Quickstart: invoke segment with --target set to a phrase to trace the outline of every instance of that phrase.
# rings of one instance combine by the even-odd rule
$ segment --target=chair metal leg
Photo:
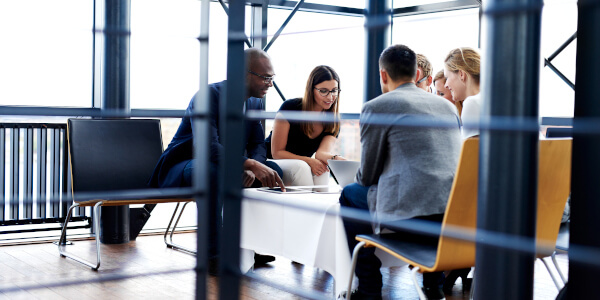
[[[423,300],[427,300],[427,299],[422,290],[417,280],[417,276],[416,275],[418,272],[420,267],[414,266],[411,272],[412,278],[414,284],[420,299]]]
[[[95,235],[96,249],[97,259],[95,264],[75,255],[67,253],[64,248],[65,247],[67,226],[71,216],[74,208],[79,207],[79,204],[75,203],[70,207],[66,217],[58,244],[59,254],[63,257],[67,257],[85,265],[90,267],[92,270],[96,271],[100,268],[101,261],[100,242],[98,237],[99,223],[99,207],[104,203],[100,201],[94,205],[93,209],[94,219],[93,223]]]
[[[188,252],[192,254],[196,254],[196,250],[191,249],[174,243],[173,240],[173,235],[187,204],[191,202],[185,202],[182,207],[175,221],[175,215],[176,217],[180,204],[181,203],[177,203],[174,211],[164,235],[164,241],[167,246],[171,248]],[[172,230],[171,227],[172,223],[173,225]],[[173,224],[174,219],[175,223]]]
[[[476,279],[475,274],[475,269],[473,269],[473,277],[471,286],[470,291],[469,299],[472,300],[474,299],[474,295]]]
[[[367,243],[363,241],[364,242],[359,242],[355,247],[353,251],[352,258],[352,262],[350,275],[347,292],[346,297],[347,300],[351,300],[352,286],[353,281],[354,277],[354,274],[357,262],[358,257],[358,253],[362,247]]]
[[[551,277],[555,285],[560,292],[561,288],[561,287],[558,281],[550,269],[548,265],[544,259],[543,258],[539,258],[543,263]]]
[[[556,257],[556,252],[553,252],[553,254],[551,256],[553,263],[557,271],[563,282],[563,286],[564,285],[567,283],[567,279],[566,278],[562,272],[557,262]]]

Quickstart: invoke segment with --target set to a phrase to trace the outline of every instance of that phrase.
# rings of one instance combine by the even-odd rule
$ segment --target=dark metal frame
[[[393,9],[393,18],[402,17],[412,15],[434,13],[464,9],[479,8],[481,4],[481,2],[477,0],[458,0],[456,1],[435,3],[433,4],[429,4],[398,8]]]
[[[567,39],[556,51],[547,58],[544,59],[544,64],[545,68],[547,66],[568,85],[573,89],[575,89],[575,84],[569,80],[566,76],[551,63],[552,60],[558,55],[567,47],[577,38],[577,32],[575,32],[572,36]]]
[[[195,287],[196,295],[196,299],[206,299],[208,292],[206,283],[208,270],[209,258],[208,248],[209,240],[209,213],[211,213],[209,202],[211,198],[210,184],[209,179],[210,175],[208,163],[210,152],[208,143],[199,143],[194,149],[194,157],[195,157],[193,178],[196,178],[193,183],[192,187],[195,192],[194,197],[197,208],[197,223],[196,266],[196,283]],[[207,99],[209,94],[208,79],[208,68],[200,68],[199,85],[199,90],[194,101],[194,132],[202,133],[207,139],[210,135],[210,122],[207,117],[210,113],[210,106],[209,101],[200,101],[200,99]],[[200,45],[200,65],[208,66],[209,58],[209,19],[210,5],[209,0],[201,0]]]
[[[220,277],[219,294],[220,299],[234,299],[239,297],[241,277],[240,268],[240,226],[241,220],[242,178],[239,174],[243,174],[243,169],[239,159],[243,154],[244,128],[243,104],[246,97],[244,41],[238,37],[244,35],[245,19],[245,2],[240,0],[232,0],[229,7],[228,31],[227,72],[227,86],[221,97],[220,116],[221,123],[219,127],[222,134],[221,141],[224,149],[223,158],[219,167],[219,182],[218,195],[219,203],[223,203],[223,216],[227,216],[220,233],[220,258],[219,273]]]
[[[578,0],[578,15],[576,67],[577,84],[575,88],[575,102],[573,132],[573,155],[571,184],[572,182],[572,198],[570,232],[569,261],[569,287],[567,291],[567,299],[580,299],[589,298],[593,294],[590,290],[600,279],[600,269],[597,265],[575,260],[584,253],[590,253],[588,249],[600,249],[600,237],[595,229],[600,225],[600,219],[597,214],[600,209],[600,191],[597,180],[597,174],[600,167],[600,158],[598,154],[600,150],[600,134],[596,132],[588,132],[584,131],[587,122],[591,119],[597,120],[600,116],[600,104],[595,93],[600,77],[597,71],[600,67],[600,41],[597,36],[600,31],[600,0]]]
[[[538,132],[521,131],[513,132],[483,129],[480,134],[477,236],[482,231],[504,234],[529,239],[523,245],[532,252],[524,253],[477,243],[476,250],[475,299],[529,299],[533,297],[533,279],[534,263],[535,243],[538,155]],[[483,16],[488,26],[482,28],[487,37],[483,48],[488,50],[483,58],[481,98],[485,100],[482,115],[482,123],[487,124],[485,117],[509,117],[516,122],[538,117],[540,40],[541,26],[541,10],[542,0],[489,0],[483,2]],[[497,45],[502,45],[502,55],[497,55],[493,49],[498,49]],[[507,72],[512,77],[506,78]]]
[[[286,21],[289,22],[294,13],[298,11],[316,12],[321,13],[361,17],[365,15],[365,10],[345,7],[341,7],[308,3],[302,3],[303,1],[252,0],[244,2],[231,1],[234,8],[230,20],[235,19],[233,26],[230,26],[230,33],[243,32],[244,10],[246,3],[256,7],[266,12],[265,4],[271,8],[286,9],[291,9],[292,12]],[[141,115],[172,116],[174,117],[183,115],[183,111],[151,110],[129,110],[129,100],[124,103],[112,103],[117,104],[111,107],[105,106],[107,102],[102,104],[102,109],[94,108],[52,108],[36,107],[30,108],[8,107],[2,107],[4,114],[25,115],[66,115],[109,116],[132,116]],[[198,270],[196,297],[203,300],[206,297],[205,274],[207,258],[202,246],[206,245],[206,234],[202,228],[206,228],[203,223],[205,219],[200,216],[206,216],[207,210],[201,203],[206,203],[206,193],[201,192],[208,189],[207,182],[199,181],[195,183],[194,188],[198,191],[197,195],[199,223],[198,237]],[[239,239],[235,245],[235,239],[231,241],[223,242],[224,258],[225,263],[220,267],[223,274],[220,294],[222,298],[226,298],[230,296],[237,297],[239,289],[239,279],[242,275],[236,272],[239,261],[239,248]],[[474,0],[460,0],[452,3],[446,3],[414,6],[414,7],[399,8],[391,10],[391,16],[396,17],[419,14],[432,13],[452,10],[478,7],[482,1]],[[236,92],[234,89],[241,91],[245,90],[239,86],[230,85],[227,90],[227,102],[231,110],[227,112],[222,110],[226,117],[231,123],[228,122],[225,129],[225,137],[228,148],[238,148],[234,146],[241,141],[238,136],[241,131],[231,128],[242,121],[241,109],[234,109],[237,105],[232,105],[241,97],[231,94]],[[240,193],[239,188],[233,188],[237,182],[233,183],[230,182],[228,190],[221,188],[222,197],[228,202],[226,214],[235,221],[237,216],[239,217],[239,207]],[[254,39],[252,45],[247,39],[231,38],[230,43],[230,51],[228,55],[228,65],[237,65],[238,68],[243,65],[243,55],[240,55],[240,49],[243,49],[243,43],[250,45],[258,46],[257,40]],[[529,145],[521,149],[513,146],[510,153],[525,158],[530,157],[531,153],[530,137],[525,133],[519,138]],[[236,225],[239,227],[239,218],[234,222],[230,223],[224,230],[228,237],[232,235],[239,238],[239,229]],[[267,23],[263,21],[260,29],[257,25],[257,30],[253,30],[253,38],[259,38],[260,36],[260,46],[265,45],[264,29]],[[488,139],[489,145],[502,140],[501,132],[497,135],[484,133],[482,135],[482,139]],[[208,62],[208,57],[207,48],[203,48],[208,41],[201,38],[201,62]],[[208,114],[206,108],[196,110],[194,117],[205,121]],[[516,107],[519,112],[526,115],[534,108],[527,103],[524,107]],[[241,166],[230,163],[223,167],[232,172],[239,171]],[[207,82],[205,82],[206,77],[201,76],[201,81],[200,96],[203,92],[207,92]],[[207,157],[207,149],[196,149],[195,157]],[[207,178],[206,174],[206,164],[202,167],[197,169],[202,173],[195,173],[205,176],[199,176],[196,178]],[[239,157],[239,153],[232,150],[228,150],[224,157]],[[597,4],[597,0],[580,0],[580,8],[593,2]],[[597,43],[591,39],[586,39],[586,43],[596,43],[594,47],[589,51],[598,51]],[[584,67],[579,65],[579,52],[582,47],[578,47],[578,78]],[[498,152],[490,152],[490,158],[496,158],[500,157]],[[524,207],[523,206],[522,216],[528,216],[529,210]],[[587,95],[582,91],[576,92],[579,99]],[[235,74],[236,67],[232,67],[227,74]],[[528,74],[526,79],[530,80],[537,71]],[[596,14],[596,20],[600,19],[597,16],[597,10],[598,4],[591,13]],[[203,10],[203,18],[208,18],[208,12]],[[583,73],[584,76],[588,76],[592,79],[593,72],[589,72],[592,74]],[[203,7],[207,7],[208,0],[203,0]],[[97,90],[94,88],[94,101],[99,99],[96,99]],[[591,18],[585,22],[599,22]],[[506,281],[502,281],[499,286],[506,286]],[[98,78],[94,78],[95,82],[94,87],[97,87]],[[503,113],[504,111],[499,110],[492,110],[497,113]],[[266,21],[267,17],[264,14],[260,16]],[[528,293],[527,290],[519,289],[520,292]],[[494,278],[490,283],[495,283],[498,278]],[[268,45],[271,45],[276,38],[275,36]],[[225,159],[230,162],[237,161],[234,159]],[[521,176],[515,176],[521,180],[526,180]],[[278,33],[280,33],[287,23],[284,24]],[[572,271],[573,276],[576,274],[584,274]],[[369,2],[375,4],[377,0],[372,0]],[[97,70],[97,61],[95,61],[95,70]],[[378,47],[385,43],[378,42]],[[117,111],[109,111],[113,108],[118,109]],[[107,93],[102,95],[106,100]],[[576,142],[574,142],[574,157],[575,151]],[[3,166],[4,162],[0,160],[0,165]],[[509,171],[504,170],[500,173],[506,173]],[[366,96],[365,99],[369,99],[372,97]],[[597,58],[591,62],[596,63]],[[208,127],[200,127],[200,129],[205,129]],[[235,84],[241,84],[242,80]],[[501,169],[503,166],[495,166]],[[582,17],[579,22],[583,22]],[[484,288],[480,284],[479,288]],[[0,207],[0,212],[3,208],[4,207]],[[281,93],[280,96],[285,99]],[[92,107],[98,107],[96,104]],[[207,38],[207,30],[205,36]],[[107,46],[107,50],[111,47]],[[590,95],[589,99],[593,99]],[[597,113],[594,117],[598,117]],[[553,59],[548,59],[549,62]],[[232,80],[236,78],[231,77]]]

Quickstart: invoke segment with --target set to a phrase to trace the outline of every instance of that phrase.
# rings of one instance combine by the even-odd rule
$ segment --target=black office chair
[[[114,206],[136,204],[178,203],[165,234],[165,242],[167,246],[193,252],[193,251],[174,244],[166,239],[181,202],[189,203],[194,200],[189,198],[176,198],[158,197],[150,192],[149,196],[144,196],[144,190],[148,189],[147,183],[162,152],[162,140],[159,120],[121,119],[70,119],[67,124],[68,146],[72,178],[73,204],[68,211],[59,242],[59,252],[61,256],[68,257],[86,265],[95,270],[99,268],[101,260],[100,243],[98,235],[99,225],[99,206]],[[95,264],[65,252],[65,246],[67,225],[74,209],[93,205],[93,223],[96,239],[97,259]],[[106,196],[102,199],[92,199],[85,193],[103,192]]]

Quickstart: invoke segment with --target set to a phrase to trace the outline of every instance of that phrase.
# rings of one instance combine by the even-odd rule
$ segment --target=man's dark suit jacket
[[[179,187],[184,185],[183,172],[186,165],[193,157],[193,124],[194,120],[190,117],[193,113],[194,97],[191,101],[176,133],[171,142],[161,156],[150,179],[148,184],[153,187]],[[211,163],[218,165],[221,160],[222,150],[222,146],[220,141],[219,118],[219,103],[221,92],[225,85],[226,81],[215,83],[209,85],[210,103],[210,157]],[[266,154],[264,130],[259,120],[247,120],[245,124],[245,151],[247,156],[242,157],[244,161],[249,158],[254,159],[264,164],[266,161]],[[262,99],[251,97],[246,100],[245,106],[246,110],[264,110]]]

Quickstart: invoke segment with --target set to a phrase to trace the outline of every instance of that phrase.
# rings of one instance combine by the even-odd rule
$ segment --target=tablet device
[[[266,192],[277,193],[310,193],[312,192],[312,188],[302,188],[286,187],[286,191],[284,192],[282,191],[280,187],[272,187],[274,188],[266,187],[262,187],[257,189],[257,190]]]

